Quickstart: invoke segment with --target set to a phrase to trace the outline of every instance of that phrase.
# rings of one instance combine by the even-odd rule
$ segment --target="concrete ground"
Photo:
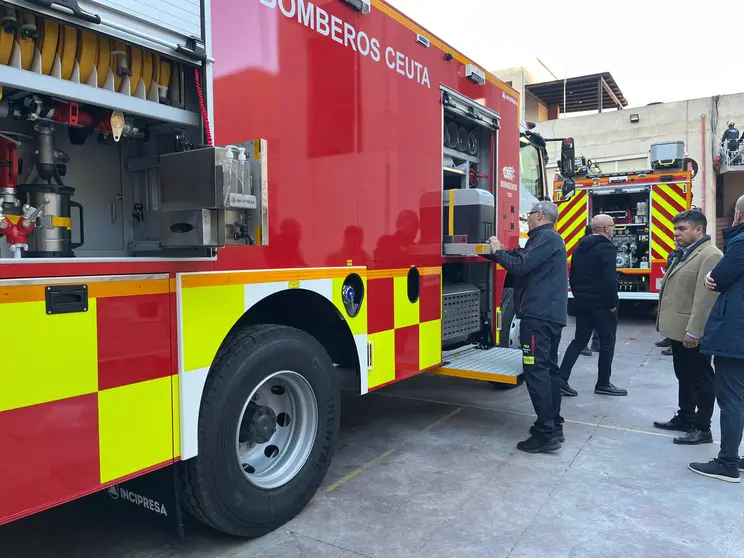
[[[670,419],[676,408],[676,387],[670,359],[652,345],[659,338],[648,321],[624,321],[620,327],[612,382],[630,390],[627,398],[612,398],[593,395],[597,356],[581,357],[571,380],[580,397],[564,399],[566,444],[553,455],[529,455],[517,451],[514,444],[525,437],[534,417],[525,386],[506,391],[493,390],[485,383],[432,376],[418,377],[366,397],[345,395],[341,441],[324,486],[314,501],[295,520],[262,539],[247,542],[216,534],[189,520],[186,539],[179,541],[134,521],[124,524],[82,500],[0,528],[0,555],[11,557],[264,557],[457,557],[657,557],[744,556],[744,531],[741,527],[744,487],[696,476],[685,468],[690,460],[706,461],[717,453],[718,446],[683,447],[672,444],[670,436],[651,427],[653,420]],[[573,327],[565,329],[563,348],[572,337]],[[718,436],[717,414],[714,418],[714,438]]]

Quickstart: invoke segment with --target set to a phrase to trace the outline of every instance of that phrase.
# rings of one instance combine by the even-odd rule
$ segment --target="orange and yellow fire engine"
[[[612,241],[618,247],[617,266],[620,300],[657,301],[668,256],[675,248],[673,219],[675,215],[692,207],[692,183],[697,171],[697,163],[684,156],[684,145],[681,141],[651,145],[651,169],[619,173],[591,173],[587,164],[576,164],[574,178],[567,181],[575,183],[575,191],[567,196],[563,195],[564,180],[559,173],[554,180],[553,198],[559,208],[559,217],[556,227],[566,244],[570,267],[572,252],[585,233],[586,226],[594,215],[604,213],[613,216],[616,226]]]

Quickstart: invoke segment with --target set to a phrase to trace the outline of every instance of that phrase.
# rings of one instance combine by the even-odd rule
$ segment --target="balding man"
[[[558,450],[564,440],[563,429],[563,419],[560,414],[561,396],[560,389],[561,381],[558,369],[557,355],[562,329],[567,324],[567,261],[565,244],[553,227],[559,215],[557,206],[548,200],[534,203],[528,215],[528,240],[524,248],[504,250],[496,237],[489,238],[492,254],[484,257],[499,264],[515,277],[515,296],[517,315],[520,319],[520,341],[523,353],[523,369],[527,386],[538,419],[530,429],[530,438],[517,444],[517,449],[530,453],[548,452]]]
[[[616,387],[610,382],[611,370],[615,344],[617,326],[618,286],[616,267],[617,250],[611,239],[614,233],[614,221],[609,215],[599,214],[591,220],[592,234],[581,239],[572,254],[570,274],[570,284],[575,303],[576,313],[576,326],[575,337],[567,349],[560,367],[562,382],[561,391],[564,395],[575,396],[579,393],[568,384],[572,369],[595,329],[600,339],[598,366],[598,377],[594,391],[597,395],[626,396],[628,391]]]
[[[715,390],[720,410],[721,443],[718,457],[707,463],[689,463],[690,470],[701,475],[730,482],[740,482],[740,470],[744,470],[744,460],[740,460],[739,449],[744,429],[744,195],[736,203],[733,224],[722,231],[724,242],[722,258],[705,278],[704,283],[708,289],[719,293],[708,318],[700,344],[700,353],[714,356],[715,378]]]

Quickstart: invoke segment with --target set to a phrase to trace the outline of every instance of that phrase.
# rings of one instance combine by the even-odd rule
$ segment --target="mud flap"
[[[143,522],[169,534],[184,538],[183,518],[178,489],[180,485],[179,470],[178,466],[168,466],[145,475],[110,487],[102,493],[101,497],[114,512],[125,518]]]

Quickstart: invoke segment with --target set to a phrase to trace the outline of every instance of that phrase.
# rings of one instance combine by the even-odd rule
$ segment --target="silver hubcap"
[[[296,372],[285,370],[274,373],[263,380],[253,391],[242,409],[236,435],[236,452],[238,463],[246,478],[257,487],[264,489],[272,489],[282,486],[295,477],[305,464],[313,448],[318,426],[318,405],[314,391],[306,379]]]
[[[515,316],[512,320],[509,331],[509,348],[520,348],[519,336],[520,328],[520,320]]]

